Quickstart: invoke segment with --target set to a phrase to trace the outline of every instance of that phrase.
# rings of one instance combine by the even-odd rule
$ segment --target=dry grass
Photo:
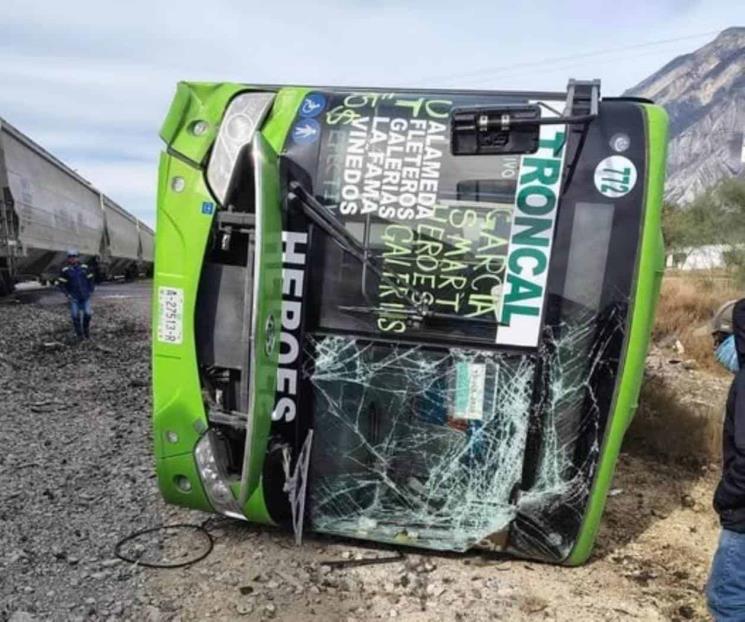
[[[726,388],[717,386],[708,399],[688,394],[685,379],[677,383],[671,383],[670,379],[652,378],[646,380],[642,388],[638,411],[630,426],[624,443],[627,449],[663,460],[687,465],[714,462],[720,457],[723,414]]]
[[[699,367],[720,374],[721,368],[712,356],[713,348],[709,325],[714,313],[724,302],[744,296],[745,292],[737,289],[726,275],[706,272],[704,273],[675,273],[666,275],[663,280],[660,299],[657,311],[653,337],[656,343],[678,340],[682,343],[685,351],[683,358],[695,360]]]
[[[631,451],[639,450],[658,459],[696,463],[717,461],[720,454],[722,416],[730,375],[715,361],[710,325],[714,312],[726,301],[745,296],[745,292],[737,290],[731,278],[722,273],[700,272],[668,272],[663,280],[652,340],[662,349],[658,355],[663,361],[661,368],[650,367],[641,392],[639,410],[630,427],[625,443]],[[696,361],[695,370],[689,371],[681,365],[672,365],[668,362],[673,358]],[[670,350],[678,339],[682,344],[685,352],[678,354]]]

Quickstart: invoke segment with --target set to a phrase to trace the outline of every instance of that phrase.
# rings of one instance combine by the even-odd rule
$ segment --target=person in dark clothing
[[[732,319],[732,334],[723,341],[717,350],[717,357],[727,368],[736,373],[728,395],[723,432],[723,465],[722,476],[714,496],[714,508],[719,513],[722,530],[718,547],[714,557],[707,587],[708,606],[717,622],[745,621],[745,298],[734,304]]]
[[[92,314],[91,296],[95,288],[94,275],[87,265],[80,262],[79,253],[75,250],[68,250],[67,255],[67,260],[61,271],[57,282],[59,287],[67,297],[70,305],[70,311],[74,329],[77,336],[81,339],[90,337],[90,325]]]

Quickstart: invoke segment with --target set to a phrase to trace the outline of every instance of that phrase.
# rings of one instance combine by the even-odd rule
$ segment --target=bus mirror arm
[[[564,110],[567,114],[558,114],[554,116],[537,119],[517,118],[508,120],[510,125],[554,125],[558,124],[573,125],[585,125],[596,119],[599,113],[600,89],[600,80],[583,81],[570,79],[567,89],[567,96]],[[537,103],[542,107],[557,113],[542,101]]]
[[[424,300],[424,294],[400,278],[396,273],[388,274],[383,272],[369,256],[366,250],[329,209],[323,205],[298,182],[294,181],[290,183],[288,200],[291,205],[299,207],[312,223],[318,226],[342,248],[378,277],[381,281],[392,287],[409,304],[409,308],[399,311],[408,323],[417,326],[426,319],[461,321],[501,326],[507,325],[493,319],[462,316],[455,314],[432,311]],[[378,311],[375,306],[346,306],[339,306],[341,310],[352,313],[366,313]]]
[[[597,114],[586,114],[588,115],[583,115],[548,117],[533,120],[525,119],[514,119],[510,121],[510,125],[585,125],[597,118]]]
[[[535,152],[539,147],[540,126],[557,125],[573,126],[581,126],[581,132],[586,130],[590,122],[597,118],[599,111],[600,81],[569,81],[564,111],[559,111],[543,101],[536,101],[492,104],[485,106],[469,106],[452,109],[450,126],[451,138],[451,151],[454,156],[529,154]]]
[[[305,190],[299,182],[290,182],[290,191],[287,196],[290,204],[300,208],[308,219],[323,230],[330,237],[346,252],[352,256],[373,273],[383,282],[392,287],[410,306],[416,312],[412,317],[412,321],[421,320],[430,315],[428,305],[423,302],[423,294],[399,278],[392,278],[386,274],[372,261],[358,241],[334,215],[313,196]]]

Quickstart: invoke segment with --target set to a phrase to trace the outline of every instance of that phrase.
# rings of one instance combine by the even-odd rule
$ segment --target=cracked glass
[[[314,529],[329,533],[444,550],[464,551],[473,547],[498,548],[510,526],[522,549],[532,549],[535,555],[568,554],[574,539],[555,525],[552,506],[559,504],[581,518],[600,442],[597,406],[585,407],[595,399],[589,381],[596,365],[602,365],[611,336],[623,327],[603,319],[604,330],[598,335],[598,316],[581,312],[574,320],[548,330],[541,351],[528,355],[458,349],[436,350],[422,346],[382,345],[337,335],[308,341],[307,347],[313,351],[315,364],[309,376],[314,392],[316,441],[312,460],[311,519]],[[540,426],[542,439],[532,486],[522,490],[527,446],[530,425]],[[587,443],[590,433],[592,450],[581,464],[574,463],[578,440]],[[536,403],[541,406],[535,418],[529,416]]]

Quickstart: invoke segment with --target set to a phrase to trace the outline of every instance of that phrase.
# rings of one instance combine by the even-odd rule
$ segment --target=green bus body
[[[343,517],[327,529],[301,504],[280,519],[273,508],[283,483],[271,474],[281,472],[279,456],[273,454],[275,395],[282,391],[282,339],[278,332],[284,299],[294,286],[283,279],[283,232],[288,200],[286,161],[295,158],[291,149],[306,148],[300,133],[293,147],[292,134],[302,125],[301,104],[328,101],[336,94],[370,93],[370,89],[341,89],[253,86],[241,84],[180,83],[160,134],[167,147],[160,159],[153,301],[153,405],[154,445],[159,486],[166,502],[210,512],[216,511],[263,524],[298,525],[296,512],[308,514],[310,529],[410,545],[430,547],[426,538],[416,539],[417,525],[400,531],[403,535],[378,537],[376,529],[347,532]],[[253,302],[244,325],[251,328],[244,336],[248,345],[241,381],[248,391],[245,451],[241,452],[242,472],[225,478],[229,493],[208,493],[197,455],[197,447],[211,428],[209,412],[215,392],[205,385],[198,341],[198,299],[209,285],[203,282],[207,254],[219,255],[221,230],[217,215],[230,209],[221,202],[207,176],[226,111],[237,96],[249,92],[267,92],[273,95],[270,106],[255,129],[250,145],[238,155],[254,166],[252,193],[256,200],[248,235],[247,288],[240,300]],[[663,267],[663,248],[660,223],[667,137],[667,117],[663,110],[647,101],[618,102],[642,118],[645,166],[637,181],[641,216],[638,246],[630,269],[630,287],[612,391],[588,471],[587,493],[578,504],[576,526],[566,540],[570,545],[553,549],[525,544],[531,539],[508,524],[504,535],[476,544],[522,556],[571,565],[582,564],[590,555],[625,432],[636,410]],[[332,462],[311,468],[310,489],[336,466]],[[466,386],[473,387],[484,368],[468,362]],[[303,433],[293,447],[289,469],[297,469]],[[314,403],[323,401],[319,391],[334,392],[333,386],[314,384]],[[524,100],[553,99],[544,94],[520,94]],[[214,508],[214,494],[224,494],[225,506]],[[306,398],[293,405],[300,421]],[[570,183],[581,189],[587,181],[581,176]],[[423,97],[442,98],[442,92],[423,93]],[[225,477],[225,467],[218,466],[215,477]],[[320,427],[316,427],[311,447],[315,449]],[[204,454],[203,464],[215,459],[210,452]],[[322,330],[315,339],[333,339]],[[476,101],[481,94],[465,94]],[[266,463],[277,462],[270,472]],[[438,337],[428,337],[428,347]],[[323,237],[314,231],[313,240]]]

